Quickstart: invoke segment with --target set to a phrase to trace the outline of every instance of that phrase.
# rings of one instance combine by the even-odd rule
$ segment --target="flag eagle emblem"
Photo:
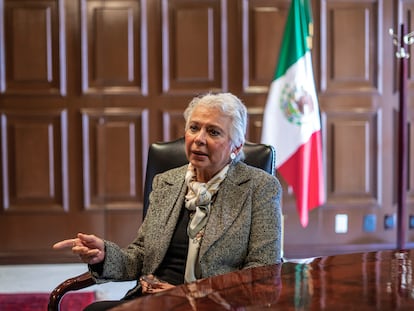
[[[288,83],[286,83],[281,93],[280,102],[280,107],[284,115],[289,122],[295,124],[299,126],[312,121],[312,114],[314,110],[314,104],[311,96],[304,87],[298,87],[295,85],[292,86]]]

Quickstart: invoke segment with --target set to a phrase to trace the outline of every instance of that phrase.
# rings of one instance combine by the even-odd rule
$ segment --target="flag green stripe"
[[[311,6],[311,0],[300,0],[302,1],[305,12],[306,17],[306,21],[308,25],[311,23],[313,23],[312,9]]]
[[[309,4],[305,5],[304,2],[308,2],[308,0],[292,0],[291,7],[290,7],[284,32],[277,68],[273,80],[277,79],[284,75],[287,70],[303,56],[309,49],[307,42],[308,32],[308,22],[311,20],[309,8]]]

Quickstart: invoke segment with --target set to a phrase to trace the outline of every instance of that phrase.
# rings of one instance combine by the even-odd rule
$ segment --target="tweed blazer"
[[[281,261],[281,201],[282,189],[277,178],[260,169],[239,162],[230,166],[227,176],[222,183],[212,207],[200,248],[199,261],[202,278],[246,268],[277,263]],[[123,249],[111,242],[105,240],[105,248],[106,254],[102,269],[99,274],[94,269],[90,269],[97,282],[112,280],[136,280],[142,275],[154,273],[164,258],[177,223],[181,208],[183,208],[187,187],[185,183],[186,165],[155,176],[147,214],[139,230],[136,238],[127,248]]]

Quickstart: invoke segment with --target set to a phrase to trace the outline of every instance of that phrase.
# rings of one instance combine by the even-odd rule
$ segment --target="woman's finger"
[[[68,239],[66,240],[65,240],[58,242],[53,245],[53,249],[61,249],[75,246],[76,240],[77,239]]]
[[[149,274],[151,275],[145,275],[141,276],[139,280],[142,288],[142,292],[145,294],[151,294],[159,292],[175,287],[175,286],[166,282],[162,281],[161,281],[153,275]]]
[[[104,245],[104,244],[103,240],[99,238],[94,235],[89,235],[81,233],[78,233],[78,238],[82,243],[83,244],[88,246],[91,248],[96,248],[103,249]]]

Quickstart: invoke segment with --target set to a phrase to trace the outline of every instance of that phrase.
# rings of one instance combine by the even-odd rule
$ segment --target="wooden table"
[[[196,310],[200,311],[221,310],[357,310],[414,310],[414,291],[413,270],[414,250],[402,250],[400,251],[382,251],[312,258],[304,260],[286,262],[281,265],[275,265],[244,270],[205,279],[193,283],[180,286],[162,293],[142,297],[112,309],[113,311],[132,310],[149,310],[153,311],[176,310]]]

